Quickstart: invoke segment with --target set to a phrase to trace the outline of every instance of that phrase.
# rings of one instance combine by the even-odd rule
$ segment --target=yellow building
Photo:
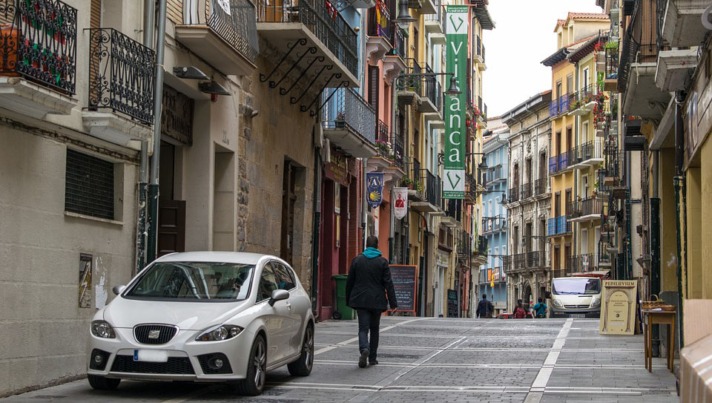
[[[558,20],[554,31],[557,38],[557,50],[541,62],[552,69],[552,100],[550,104],[551,128],[552,133],[549,163],[549,169],[552,199],[550,215],[547,224],[547,235],[551,240],[551,260],[553,276],[564,276],[571,269],[570,265],[575,249],[572,225],[567,219],[567,211],[574,206],[576,181],[574,172],[577,136],[577,116],[569,113],[572,106],[571,100],[577,88],[576,84],[578,78],[576,66],[567,57],[580,48],[601,31],[609,27],[608,16],[604,14],[580,13],[569,12],[566,19]],[[518,191],[518,187],[514,186],[510,193]]]

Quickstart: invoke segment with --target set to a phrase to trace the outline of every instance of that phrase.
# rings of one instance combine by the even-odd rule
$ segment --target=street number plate
[[[168,354],[167,351],[161,350],[154,350],[134,349],[133,361],[150,362],[167,362],[168,358]]]

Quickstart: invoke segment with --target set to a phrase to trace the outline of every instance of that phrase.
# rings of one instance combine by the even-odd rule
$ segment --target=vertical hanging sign
[[[443,198],[450,199],[463,199],[465,188],[465,148],[466,134],[465,123],[466,101],[466,90],[462,90],[459,95],[445,95],[445,128],[444,161]],[[467,81],[468,27],[468,6],[447,6],[446,37],[447,41],[446,60],[446,68],[448,73],[454,73],[459,85],[463,88],[470,88]]]

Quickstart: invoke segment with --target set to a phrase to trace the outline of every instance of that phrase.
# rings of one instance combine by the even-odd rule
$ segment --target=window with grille
[[[65,211],[112,220],[115,219],[114,203],[115,199],[114,194],[114,164],[92,156],[68,149],[67,152],[65,202]]]

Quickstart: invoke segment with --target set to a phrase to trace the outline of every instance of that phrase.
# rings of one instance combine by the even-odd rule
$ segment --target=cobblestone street
[[[652,374],[644,369],[643,336],[599,336],[597,320],[577,319],[507,320],[485,320],[434,318],[384,317],[381,324],[381,339],[377,366],[358,368],[357,321],[327,321],[318,324],[316,335],[316,361],[311,377],[291,378],[285,368],[269,373],[267,387],[263,395],[241,401],[313,402],[318,401],[391,402],[435,401],[440,402],[576,402],[587,401],[610,402],[678,402],[674,375],[666,369],[664,358],[654,358]],[[67,401],[119,401],[209,402],[233,400],[234,396],[223,385],[204,385],[125,382],[114,392],[93,391],[85,380],[81,380],[4,399],[3,402],[35,402],[63,398]]]

